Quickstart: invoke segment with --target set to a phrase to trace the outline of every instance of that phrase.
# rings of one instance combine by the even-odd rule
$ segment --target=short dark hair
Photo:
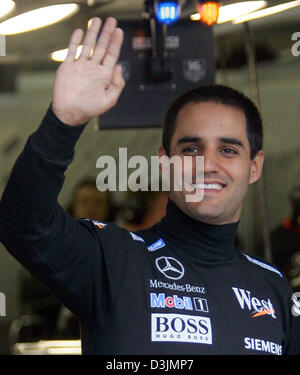
[[[162,143],[167,155],[169,156],[171,140],[176,130],[176,122],[179,111],[186,105],[190,103],[211,102],[232,106],[242,110],[246,118],[247,135],[250,146],[250,157],[252,161],[258,151],[262,149],[263,143],[263,130],[262,119],[256,106],[250,99],[240,92],[232,88],[221,85],[205,85],[188,91],[176,99],[169,107],[166,113],[163,126]]]

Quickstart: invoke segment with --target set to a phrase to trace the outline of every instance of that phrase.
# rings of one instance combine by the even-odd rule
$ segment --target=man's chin
[[[187,215],[192,218],[196,220],[205,222],[210,223],[214,223],[219,221],[220,219],[220,206],[216,207],[215,207],[210,204],[208,206],[208,202],[205,199],[199,202],[186,202],[184,199],[179,202],[171,198],[176,205]]]
[[[214,210],[203,209],[203,207],[197,207],[188,207],[187,211],[189,216],[196,220],[204,222],[213,224],[217,224],[221,221],[220,214]]]

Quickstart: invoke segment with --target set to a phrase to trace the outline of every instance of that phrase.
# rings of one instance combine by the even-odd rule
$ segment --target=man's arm
[[[109,18],[104,27],[94,52],[100,57],[99,47],[103,54],[102,59],[89,59],[85,57],[89,46],[96,37],[100,27],[100,19],[94,19],[92,24],[85,37],[82,55],[78,60],[74,61],[76,46],[80,41],[77,37],[80,32],[75,31],[71,38],[69,54],[66,60],[59,68],[56,75],[53,92],[53,101],[39,129],[29,137],[23,151],[18,158],[14,166],[0,202],[0,239],[11,254],[15,257],[35,276],[52,289],[59,299],[78,315],[82,315],[81,302],[87,299],[88,291],[93,289],[91,275],[95,262],[101,263],[101,252],[94,251],[99,247],[99,240],[96,235],[92,224],[84,220],[76,220],[69,216],[56,201],[64,181],[64,173],[74,157],[74,147],[88,120],[103,113],[114,105],[123,87],[123,81],[119,68],[115,67],[122,41],[114,19]],[[111,68],[100,65],[109,59]]]

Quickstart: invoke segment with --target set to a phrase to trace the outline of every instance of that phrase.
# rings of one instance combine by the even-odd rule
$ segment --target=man
[[[276,268],[241,253],[234,245],[243,200],[249,184],[258,180],[262,172],[263,154],[261,147],[261,124],[254,106],[240,94],[231,89],[214,86],[199,90],[199,98],[190,99],[189,93],[176,101],[167,114],[164,127],[163,144],[158,155],[204,156],[204,185],[195,180],[195,192],[204,190],[204,199],[199,202],[186,202],[186,191],[171,191],[166,216],[152,228],[132,233],[111,223],[100,223],[87,219],[76,220],[67,215],[57,202],[57,196],[62,186],[65,170],[73,159],[74,145],[90,119],[103,113],[115,104],[124,86],[120,67],[116,65],[123,37],[113,18],[107,18],[91,59],[90,54],[102,21],[95,17],[84,38],[81,57],[75,62],[75,52],[82,39],[82,31],[76,29],[70,40],[68,56],[57,72],[54,84],[52,104],[38,130],[31,135],[11,174],[0,205],[0,239],[11,253],[36,277],[51,288],[61,302],[77,315],[81,323],[82,350],[84,354],[299,354],[299,337],[295,327],[299,320],[291,311],[299,306],[291,301],[291,293],[286,280]]]

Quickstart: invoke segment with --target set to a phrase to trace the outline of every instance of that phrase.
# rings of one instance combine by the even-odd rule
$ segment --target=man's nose
[[[218,157],[215,150],[210,149],[206,149],[203,154],[204,158],[203,163],[204,169],[204,173],[211,173],[218,172],[220,168]]]

